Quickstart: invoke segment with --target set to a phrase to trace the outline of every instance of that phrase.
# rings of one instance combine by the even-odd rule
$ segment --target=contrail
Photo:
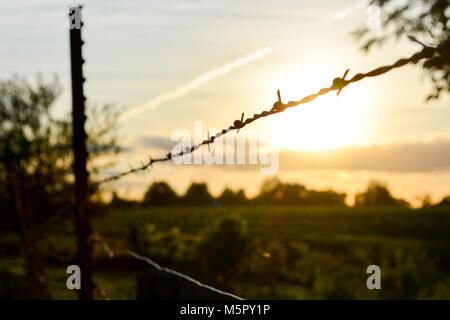
[[[271,46],[261,48],[255,51],[209,71],[200,75],[187,83],[179,87],[157,96],[148,101],[144,104],[130,110],[124,113],[119,117],[118,122],[122,122],[139,114],[147,110],[151,110],[161,104],[175,99],[184,96],[207,82],[226,74],[236,69],[249,64],[271,53]]]
[[[150,110],[164,103],[186,95],[190,92],[196,89],[207,82],[217,78],[239,68],[249,64],[268,55],[272,52],[271,46],[267,46],[250,53],[200,75],[187,83],[172,90],[168,91],[153,98],[141,105],[125,112],[119,116],[118,121],[119,123],[123,122],[140,114],[145,111]],[[329,21],[331,22],[341,20],[350,15],[361,8],[363,4],[367,2],[367,0],[361,0],[357,3],[325,17],[322,21]],[[283,40],[278,41],[283,43]]]
[[[354,13],[366,6],[368,2],[368,0],[361,0],[356,3],[350,6],[344,8],[328,16],[324,19],[331,22],[341,20]]]

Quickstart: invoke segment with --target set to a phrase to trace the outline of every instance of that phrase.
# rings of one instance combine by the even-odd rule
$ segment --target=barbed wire
[[[244,299],[235,295],[218,289],[200,282],[186,275],[172,269],[167,268],[161,266],[149,258],[138,254],[132,251],[128,251],[129,255],[138,260],[143,261],[147,263],[159,271],[167,273],[186,280],[192,283],[197,286],[214,292],[220,295],[228,297],[237,300],[244,300]]]
[[[202,288],[213,292],[222,296],[237,300],[245,300],[238,296],[228,292],[226,292],[211,286],[203,283],[189,276],[175,270],[165,267],[163,267],[151,259],[147,257],[141,255],[133,251],[129,250],[125,252],[125,254],[137,260],[142,261],[148,264],[157,270],[177,277],[186,280],[195,285]],[[103,249],[109,258],[113,258],[119,255],[112,250],[106,241],[104,237],[97,232],[95,232],[93,237],[94,243],[101,245]],[[97,287],[101,296],[108,300],[106,293]]]
[[[244,127],[257,120],[268,116],[283,112],[287,109],[303,104],[309,103],[313,101],[317,98],[326,94],[332,91],[337,91],[338,96],[347,85],[357,82],[369,77],[374,77],[382,75],[394,69],[399,68],[411,63],[416,63],[423,59],[431,58],[434,54],[438,53],[450,60],[450,38],[442,42],[436,47],[431,47],[424,44],[409,34],[408,39],[419,44],[424,48],[420,51],[415,53],[408,58],[402,58],[390,65],[382,66],[365,73],[358,73],[349,79],[345,79],[350,69],[347,69],[342,77],[334,78],[330,87],[322,88],[315,93],[304,97],[297,101],[289,101],[287,104],[282,102],[280,90],[277,91],[278,100],[273,105],[271,109],[255,114],[251,117],[244,119],[244,111],[240,120],[236,120],[227,128],[221,130],[215,135],[211,136],[199,143],[186,148],[174,154],[170,151],[166,156],[159,158],[151,158],[145,163],[140,166],[106,178],[96,183],[99,184],[114,181],[130,174],[149,169],[154,163],[168,161],[176,157],[180,157],[192,153],[204,145],[210,145],[217,139],[231,131],[236,130],[238,131]]]

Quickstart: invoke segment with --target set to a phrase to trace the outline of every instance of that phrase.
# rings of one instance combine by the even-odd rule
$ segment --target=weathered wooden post
[[[81,18],[81,6],[77,7],[71,7],[69,10],[69,17],[71,64],[72,98],[73,144],[74,159],[75,193],[76,210],[75,215],[76,229],[78,241],[78,245],[77,262],[81,270],[81,289],[78,296],[82,300],[91,300],[94,287],[92,279],[92,264],[91,260],[92,248],[90,238],[92,231],[89,223],[88,200],[88,174],[86,166],[87,162],[87,156],[85,122],[86,118],[85,113],[85,97],[83,91],[83,86],[84,80],[82,66],[84,62],[82,55],[82,48],[83,42],[81,38],[81,29],[83,25]]]

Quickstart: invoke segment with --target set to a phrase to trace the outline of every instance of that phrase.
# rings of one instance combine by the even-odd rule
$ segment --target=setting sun
[[[301,105],[282,114],[275,120],[275,128],[273,138],[273,145],[278,149],[288,149],[312,151],[331,149],[356,143],[364,121],[364,114],[365,108],[364,99],[358,95],[357,90],[347,90],[339,96],[331,95],[320,97],[315,101],[309,104]],[[286,86],[283,90],[288,97],[300,97],[295,91],[295,86]],[[318,85],[310,92],[314,92],[320,87]],[[311,83],[308,83],[308,88],[312,88]]]

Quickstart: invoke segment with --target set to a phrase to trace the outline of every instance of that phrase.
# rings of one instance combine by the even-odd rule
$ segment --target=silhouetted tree
[[[142,202],[143,205],[156,206],[172,206],[178,204],[178,196],[170,186],[166,182],[163,181],[159,182],[154,182],[149,188],[145,194]]]
[[[212,205],[213,203],[213,196],[209,193],[208,188],[206,183],[192,183],[189,187],[185,194],[182,198],[182,204],[187,205],[195,205],[199,206]]]
[[[45,237],[42,226],[53,216],[70,212],[73,207],[72,142],[71,122],[69,117],[62,120],[56,120],[51,115],[51,109],[61,90],[57,80],[46,83],[39,77],[34,87],[26,81],[16,77],[10,80],[0,82],[0,180],[2,216],[8,215],[21,233],[26,266],[28,273],[31,298],[41,299],[50,298],[40,244],[40,240]],[[110,133],[109,122],[94,125],[93,137],[89,139],[91,147],[102,146],[102,150],[90,155],[90,168],[97,168],[92,161],[99,155],[112,150]],[[91,193],[95,193],[95,188],[91,187]],[[98,117],[94,121],[102,121]]]
[[[308,189],[306,196],[306,204],[311,205],[345,205],[346,195],[347,197],[346,193],[339,193],[332,190],[321,191],[309,190]]]
[[[410,205],[405,200],[399,199],[394,198],[391,194],[387,187],[377,182],[371,182],[365,192],[357,194],[355,197],[355,206],[402,206],[407,207]]]
[[[280,205],[345,205],[346,193],[338,193],[331,190],[323,191],[308,190],[305,186],[295,183],[283,183],[278,179],[269,179],[263,183],[260,194],[253,200],[257,203]]]
[[[220,204],[223,205],[242,205],[246,203],[248,201],[246,196],[244,190],[241,189],[236,192],[228,188],[225,188],[221,194],[217,199]]]
[[[306,193],[306,189],[303,185],[295,184],[283,183],[277,178],[265,180],[261,188],[260,194],[256,197],[255,201],[260,203],[277,204],[279,205],[284,204],[288,205],[297,204],[300,202],[300,199],[305,197]]]
[[[235,200],[236,204],[244,204],[248,202],[248,200],[244,190],[243,189],[239,189],[235,194]]]
[[[24,81],[15,78],[0,83],[0,163],[2,174],[2,183],[6,192],[5,197],[12,205],[8,207],[14,209],[22,236],[24,253],[29,277],[30,288],[34,298],[45,299],[50,297],[44,266],[44,262],[38,245],[40,236],[37,231],[38,225],[60,210],[67,194],[67,176],[70,172],[70,145],[69,123],[54,121],[50,115],[50,107],[60,93],[60,89],[56,82],[47,84],[40,81],[35,89]]]
[[[394,37],[397,38],[406,34],[410,34],[422,39],[425,41],[435,45],[450,37],[450,16],[448,13],[450,9],[450,1],[446,0],[412,0],[406,1],[384,0],[372,0],[370,4],[380,9],[382,14],[380,22],[385,32],[384,33],[373,30],[367,25],[355,31],[355,36],[364,42],[362,49],[368,51],[376,44],[382,45],[387,39]],[[442,92],[450,92],[450,47],[447,47],[447,57],[440,55],[436,55],[422,63],[423,68],[426,69],[434,85],[434,90],[426,99],[437,99]]]
[[[432,205],[432,202],[431,195],[427,193],[427,194],[420,195],[416,196],[416,199],[421,202],[421,207],[424,208],[428,207]]]
[[[445,196],[440,202],[435,205],[437,206],[450,206],[450,194],[449,196]]]

